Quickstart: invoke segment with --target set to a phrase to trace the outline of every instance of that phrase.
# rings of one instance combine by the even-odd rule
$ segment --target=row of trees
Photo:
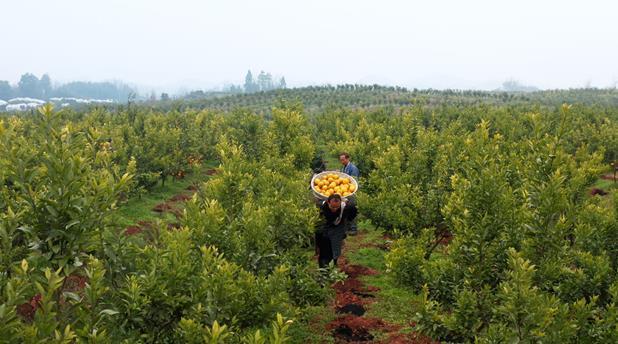
[[[387,255],[386,263],[391,276],[402,285],[415,291],[421,296],[414,321],[416,329],[437,340],[448,342],[507,343],[612,343],[618,340],[618,196],[589,196],[590,188],[618,156],[618,107],[580,106],[536,107],[532,106],[449,105],[440,107],[414,107],[398,113],[383,110],[351,112],[348,108],[315,116],[317,140],[325,142],[335,137],[340,140],[331,153],[344,149],[350,152],[364,173],[358,203],[361,211],[378,226],[398,238]]]
[[[48,74],[44,74],[40,79],[31,73],[27,73],[22,75],[18,83],[15,87],[12,87],[8,81],[0,80],[0,99],[7,100],[14,97],[28,97],[40,99],[47,99],[52,96],[52,85],[51,80]]]
[[[481,104],[492,105],[526,106],[530,108],[550,106],[557,106],[563,103],[578,103],[590,105],[618,106],[618,89],[590,89],[552,90],[533,92],[512,92],[469,90],[409,90],[405,88],[374,85],[357,85],[348,84],[342,85],[311,86],[300,88],[278,89],[267,92],[248,93],[240,92],[236,94],[220,93],[210,96],[206,94],[184,102],[152,104],[163,109],[205,108],[230,111],[240,107],[259,112],[270,113],[273,104],[281,101],[302,103],[307,112],[318,113],[334,108],[351,108],[376,109],[384,107],[403,108],[410,106],[427,106],[437,108],[447,105],[474,106]]]
[[[208,111],[155,113],[148,109],[132,106],[112,112],[101,109],[84,113],[67,110],[54,112],[48,104],[35,116],[2,118],[0,127],[0,341],[15,342],[169,343],[174,342],[201,343],[286,343],[291,324],[286,320],[303,313],[304,307],[325,302],[327,295],[319,283],[325,279],[307,259],[316,215],[315,207],[306,196],[306,178],[314,152],[309,121],[298,107],[278,108],[270,121],[254,113],[239,112],[229,115]],[[148,174],[157,178],[205,159],[217,159],[220,163],[215,176],[200,185],[198,193],[189,203],[178,230],[169,230],[162,222],[139,234],[128,237],[115,223],[114,213],[123,200],[148,184]]]
[[[281,102],[266,116],[250,111],[182,110],[161,111],[133,104],[112,109],[54,111],[47,105],[37,116],[0,116],[0,337],[10,342],[210,342],[281,343],[289,326],[284,320],[307,312],[305,306],[325,303],[324,277],[308,258],[317,212],[308,195],[310,164],[316,153],[316,142],[333,142],[328,153],[349,151],[363,173],[358,203],[362,213],[397,239],[386,259],[392,278],[422,295],[414,321],[417,329],[436,339],[454,342],[618,342],[618,209],[607,200],[586,195],[588,188],[618,152],[618,108],[609,106],[538,107],[534,104],[466,104],[448,101],[440,104],[419,103],[397,110],[387,106],[375,109],[331,108],[308,117],[301,106]],[[128,198],[207,159],[221,162],[216,175],[201,185],[179,220],[181,229],[171,230],[161,223],[137,235],[127,236],[114,220],[114,211]],[[324,96],[342,94],[334,87],[316,89]],[[366,92],[406,92],[392,88],[367,88]],[[463,97],[454,90],[443,97]]]
[[[127,100],[130,95],[135,93],[135,90],[123,83],[103,82],[86,82],[78,81],[70,82],[65,84],[53,85],[51,79],[48,74],[45,74],[39,79],[35,74],[27,73],[22,75],[17,85],[13,86],[7,81],[0,80],[0,99],[7,100],[16,97],[26,97],[47,100],[53,97],[68,97],[81,98],[104,99],[111,99],[123,102]]]

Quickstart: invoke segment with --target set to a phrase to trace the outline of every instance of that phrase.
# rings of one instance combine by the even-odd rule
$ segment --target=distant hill
[[[535,104],[558,105],[565,103],[577,103],[618,106],[618,91],[614,89],[580,89],[533,91],[527,92],[515,91],[507,92],[499,90],[493,91],[465,90],[419,90],[415,89],[411,90],[401,87],[390,87],[375,85],[356,85],[347,84],[332,86],[313,86],[298,88],[276,90],[264,92],[234,94],[223,92],[211,92],[203,93],[201,97],[195,97],[194,93],[191,98],[149,102],[143,103],[152,107],[162,109],[168,109],[172,108],[180,110],[188,108],[203,109],[214,109],[226,111],[242,108],[267,113],[279,102],[294,102],[301,103],[307,112],[314,112],[333,107],[360,108],[374,108],[387,106],[396,107],[402,107],[417,104],[439,105],[444,104]]]

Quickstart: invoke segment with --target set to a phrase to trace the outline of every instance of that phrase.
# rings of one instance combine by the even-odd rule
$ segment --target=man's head
[[[347,153],[345,152],[343,152],[339,154],[339,160],[342,164],[343,166],[347,166],[350,161],[350,155]]]
[[[339,209],[341,206],[341,202],[342,200],[340,195],[338,194],[333,194],[328,197],[327,202],[330,209],[334,211]]]

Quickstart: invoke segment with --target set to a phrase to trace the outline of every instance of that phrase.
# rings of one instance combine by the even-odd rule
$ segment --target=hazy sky
[[[54,81],[119,79],[143,86],[172,90],[184,85],[188,88],[217,86],[227,82],[242,83],[248,68],[256,74],[261,70],[285,76],[289,86],[328,83],[382,83],[424,88],[496,88],[509,77],[542,88],[575,87],[587,85],[605,87],[618,83],[618,2],[609,0],[565,1],[522,0],[514,1],[466,1],[462,0],[442,1],[342,1],[334,0],[288,1],[107,0],[1,0],[0,5],[0,78],[16,83],[23,72],[49,73]]]

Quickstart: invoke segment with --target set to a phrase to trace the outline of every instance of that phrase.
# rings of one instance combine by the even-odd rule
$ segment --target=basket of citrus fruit
[[[316,198],[324,200],[333,194],[338,194],[344,198],[348,198],[354,195],[358,189],[358,182],[353,177],[348,175],[345,173],[337,171],[326,171],[314,175],[311,181],[311,187]]]

